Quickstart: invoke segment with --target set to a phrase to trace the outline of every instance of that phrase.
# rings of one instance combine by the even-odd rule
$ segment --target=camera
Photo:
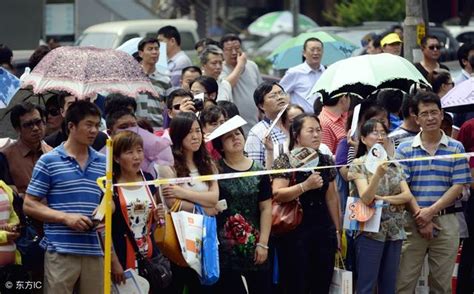
[[[195,95],[193,100],[192,100],[194,104],[194,109],[195,107],[196,112],[200,112],[201,111],[204,109],[204,94],[202,93]]]
[[[197,112],[202,111],[204,107],[204,103],[203,99],[199,99],[199,98],[197,99],[193,99],[194,107]]]

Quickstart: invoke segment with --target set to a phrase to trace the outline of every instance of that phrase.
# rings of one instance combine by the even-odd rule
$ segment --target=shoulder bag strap
[[[119,214],[120,212],[120,219],[121,219],[123,223],[125,228],[125,232],[135,252],[136,257],[143,257],[139,250],[138,246],[135,239],[134,235],[131,230],[121,210],[116,210]]]

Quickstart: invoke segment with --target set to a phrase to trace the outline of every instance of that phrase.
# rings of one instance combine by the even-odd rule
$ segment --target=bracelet
[[[299,183],[299,185],[301,189],[302,193],[305,193],[305,190],[302,183]]]
[[[256,246],[259,247],[263,248],[267,250],[269,249],[269,246],[267,246],[261,243],[257,243]]]

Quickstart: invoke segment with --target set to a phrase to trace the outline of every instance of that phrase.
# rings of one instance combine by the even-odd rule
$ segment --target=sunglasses
[[[430,45],[432,46],[428,46],[429,50],[436,50],[434,49],[439,50],[441,49],[441,46],[439,45]]]
[[[180,110],[180,105],[182,104],[176,104],[172,106],[174,110]]]
[[[44,123],[42,119],[37,119],[29,121],[21,124],[21,127],[27,129],[33,129],[35,125],[36,126],[39,127],[43,125],[43,123]]]
[[[56,108],[50,108],[46,110],[47,117],[48,116],[58,116],[60,114],[60,110]]]

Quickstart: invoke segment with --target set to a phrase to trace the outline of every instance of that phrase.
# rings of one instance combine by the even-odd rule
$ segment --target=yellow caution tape
[[[309,171],[320,170],[324,169],[345,167],[347,166],[354,165],[354,163],[349,164],[335,165],[326,166],[306,167],[283,169],[264,170],[256,171],[240,172],[208,175],[173,178],[162,178],[153,180],[145,181],[122,183],[115,184],[112,186],[132,186],[155,185],[181,184],[196,181],[204,182],[205,181],[216,181],[220,180],[240,178],[276,174]],[[446,159],[465,158],[474,156],[474,152],[466,153],[443,155],[420,157],[401,159],[396,159],[385,161],[388,163],[409,162],[416,161],[421,161],[439,159]],[[103,190],[105,190],[104,186],[105,182],[105,177],[101,177],[97,179],[98,186]]]

